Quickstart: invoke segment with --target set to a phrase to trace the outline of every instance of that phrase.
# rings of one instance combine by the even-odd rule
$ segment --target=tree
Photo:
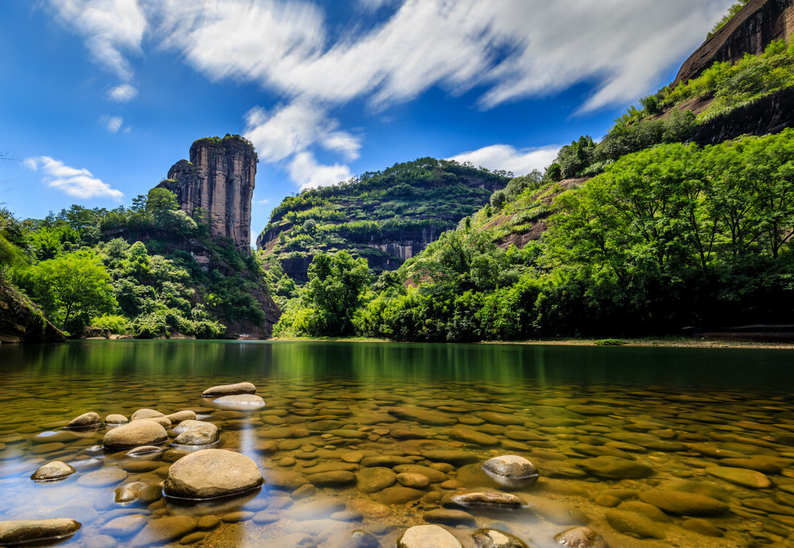
[[[71,253],[63,254],[53,259],[43,261],[29,269],[24,284],[35,301],[43,308],[46,315],[57,322],[60,327],[77,332],[93,317],[112,310],[117,304],[109,280],[109,274],[97,255],[93,251],[81,250]]]
[[[348,335],[353,333],[352,319],[360,303],[362,293],[372,280],[366,259],[362,258],[354,259],[346,250],[332,254],[319,253],[314,259],[308,270],[309,279],[306,290],[306,298],[315,312],[314,317],[310,324],[315,334],[331,336]]]

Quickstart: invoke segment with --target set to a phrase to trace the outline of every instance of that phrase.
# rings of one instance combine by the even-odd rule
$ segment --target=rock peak
[[[157,186],[175,192],[180,206],[189,216],[198,208],[202,208],[211,235],[232,238],[238,250],[247,255],[250,249],[251,207],[258,159],[252,143],[240,137],[228,135],[224,138],[214,137],[197,139],[190,148],[190,161],[182,159],[170,168],[167,179]]]

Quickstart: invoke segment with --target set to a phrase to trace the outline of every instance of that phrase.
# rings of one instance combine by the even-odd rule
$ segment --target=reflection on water
[[[59,545],[92,548],[120,545],[277,546],[394,546],[407,526],[439,522],[469,547],[475,546],[474,532],[484,527],[509,532],[536,548],[556,547],[553,536],[581,523],[601,533],[612,547],[721,547],[788,546],[794,523],[794,397],[790,393],[794,353],[786,351],[326,343],[245,343],[178,341],[111,341],[49,346],[0,346],[0,448],[0,520],[69,517],[82,523],[82,530]],[[142,407],[169,413],[188,408],[221,429],[220,447],[253,457],[268,483],[260,490],[240,497],[196,504],[163,497],[160,487],[172,463],[188,453],[186,448],[166,445],[164,451],[136,457],[101,449],[105,427],[91,431],[66,431],[62,426],[84,412],[131,414]],[[542,479],[515,492],[527,506],[518,508],[457,506],[450,497],[458,491],[504,489],[479,468],[485,459],[506,454],[524,455],[538,467]],[[221,410],[199,395],[211,385],[252,381],[268,405],[256,411]],[[67,463],[78,472],[59,482],[37,483],[28,478],[39,466],[56,459]]]

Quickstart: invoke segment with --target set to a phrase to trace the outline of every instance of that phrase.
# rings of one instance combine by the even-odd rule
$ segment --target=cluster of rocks
[[[161,446],[171,438],[171,447],[195,450],[183,456],[178,454],[178,460],[168,467],[166,480],[157,484],[136,481],[125,484],[115,490],[115,502],[123,504],[139,501],[150,502],[158,500],[163,492],[168,497],[201,501],[237,495],[257,489],[265,483],[257,465],[251,458],[236,452],[219,449],[201,449],[219,442],[219,429],[215,424],[197,419],[197,414],[191,410],[182,410],[167,415],[152,409],[138,409],[129,418],[120,414],[109,414],[103,422],[98,413],[88,412],[72,419],[65,427],[65,431],[94,431],[107,426],[101,445],[109,453],[126,451],[126,457],[145,459],[162,456],[165,451]],[[36,520],[0,521],[0,546],[58,540],[74,535],[82,526],[74,519],[56,518]],[[203,397],[221,396],[213,401],[220,409],[231,402],[241,401],[244,409],[257,409],[265,406],[262,398],[254,395],[256,388],[250,382],[212,387],[203,393]],[[129,475],[124,469],[102,466],[102,461],[94,459],[100,469],[80,474],[77,484],[82,487],[105,487],[117,485]],[[31,476],[32,480],[42,483],[61,481],[79,472],[72,465],[55,459],[39,467]],[[179,539],[183,526],[161,517],[145,527],[142,538],[159,542],[169,535]],[[123,524],[144,523],[147,519],[139,514],[115,519],[103,529],[110,534],[125,528]],[[126,466],[139,472],[149,469],[150,461],[142,461],[140,466]],[[93,463],[82,462],[81,466],[87,471],[94,467]],[[135,546],[149,545],[136,537]]]
[[[39,457],[68,453],[64,445],[88,446],[85,436],[106,441],[105,459],[51,461],[37,471],[37,482],[76,476],[79,487],[114,488],[117,507],[88,529],[141,546],[177,540],[185,545],[208,537],[220,539],[229,524],[248,522],[247,532],[268,538],[268,545],[333,548],[419,546],[433,538],[434,546],[493,548],[553,546],[643,548],[674,545],[702,548],[743,548],[754,544],[784,545],[794,524],[794,433],[794,414],[769,399],[755,408],[731,404],[732,421],[714,405],[705,413],[702,398],[654,391],[583,397],[527,396],[524,389],[493,393],[483,388],[463,392],[458,399],[435,397],[432,389],[348,392],[328,384],[269,386],[267,407],[230,409],[214,403],[227,396],[253,402],[254,385],[214,387],[203,394],[212,404],[168,415],[149,409],[104,418],[107,431],[93,431],[96,418],[83,416],[70,430],[36,436],[33,446]],[[112,433],[138,423],[155,438],[115,448]],[[171,510],[185,501],[211,501],[211,515],[179,515]],[[244,451],[255,459],[206,444],[177,443],[216,440],[222,427],[222,446]],[[163,402],[191,402],[168,395]],[[263,485],[269,495],[256,496]],[[97,460],[100,470],[89,468]]]

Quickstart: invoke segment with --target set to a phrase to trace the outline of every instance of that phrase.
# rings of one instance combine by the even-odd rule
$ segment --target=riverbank
[[[520,341],[482,341],[472,344],[491,345],[519,345],[542,346],[604,346],[637,347],[725,348],[775,349],[794,350],[794,344],[790,343],[766,342],[746,340],[729,340],[713,338],[667,337],[654,337],[656,338],[620,339],[543,339]],[[318,338],[302,337],[287,337],[281,338],[275,337],[269,340],[284,342],[349,342],[372,343],[393,343],[398,341],[383,339],[353,337],[322,337]]]

